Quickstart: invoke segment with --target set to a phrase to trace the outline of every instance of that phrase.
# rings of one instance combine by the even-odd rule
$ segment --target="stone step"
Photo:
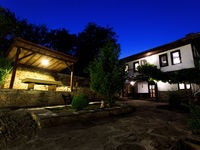
[[[101,109],[89,110],[83,110],[75,112],[57,113],[55,113],[45,108],[41,109],[35,109],[27,110],[31,115],[34,120],[36,121],[39,128],[45,128],[50,127],[57,126],[74,122],[79,121],[85,121],[94,120],[102,118],[114,116],[121,115],[133,112],[135,110],[133,107],[129,106],[125,106],[121,107],[117,107]]]

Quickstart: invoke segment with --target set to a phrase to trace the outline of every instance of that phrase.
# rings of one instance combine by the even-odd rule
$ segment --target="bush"
[[[12,61],[6,58],[2,55],[0,55],[0,84],[4,84],[5,79],[7,75],[12,69],[12,64],[11,66]]]
[[[182,97],[180,95],[178,91],[169,91],[168,94],[168,103],[171,108],[176,108],[180,106],[182,101]]]
[[[72,108],[78,110],[80,110],[88,106],[89,103],[88,96],[84,94],[79,94],[81,95],[74,96],[73,100],[72,101]]]

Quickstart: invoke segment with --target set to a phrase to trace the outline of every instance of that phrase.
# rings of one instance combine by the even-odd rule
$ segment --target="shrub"
[[[80,110],[88,106],[89,103],[88,96],[84,94],[79,94],[81,95],[74,96],[73,100],[72,101],[72,108],[78,110]]]
[[[90,80],[91,81],[90,86],[91,90],[95,92],[104,97],[104,100],[111,106],[115,103],[114,99],[115,94],[120,93],[124,86],[124,83],[126,78],[125,65],[122,65],[124,64],[118,60],[120,51],[119,45],[114,42],[110,41],[106,43],[104,47],[100,49],[100,51],[98,55],[94,60],[89,66]]]
[[[176,108],[180,106],[181,105],[181,101],[182,97],[180,95],[178,91],[169,91],[168,94],[168,103],[171,108]]]
[[[2,55],[0,55],[0,84],[4,84],[5,79],[7,75],[11,70],[12,68],[12,64],[11,66],[12,61],[6,58]]]

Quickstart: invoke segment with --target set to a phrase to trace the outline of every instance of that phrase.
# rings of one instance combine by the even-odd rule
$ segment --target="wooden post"
[[[28,90],[33,90],[34,88],[35,83],[28,83]]]
[[[74,63],[72,66],[71,72],[70,85],[71,93],[73,90],[73,77],[74,67]]]
[[[16,54],[15,60],[13,68],[12,75],[10,83],[10,87],[8,88],[12,89],[14,84],[15,77],[18,63],[19,60],[20,48],[18,48]]]
[[[48,91],[56,91],[56,85],[48,85]]]

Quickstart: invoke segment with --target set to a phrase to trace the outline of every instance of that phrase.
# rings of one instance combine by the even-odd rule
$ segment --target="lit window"
[[[191,85],[190,84],[186,84],[186,89],[190,89],[191,87]]]
[[[148,62],[146,61],[148,60],[144,59],[142,60],[141,61],[141,65],[144,65]]]
[[[184,83],[180,83],[179,85],[179,89],[185,89],[185,84]]]
[[[160,62],[160,67],[163,67],[168,66],[168,61],[167,54],[164,54],[159,56]]]
[[[125,68],[125,72],[128,72],[129,67],[128,64],[127,64]]]
[[[171,55],[172,63],[173,65],[181,63],[181,59],[180,50],[172,52],[171,51]]]
[[[135,72],[139,71],[138,70],[137,67],[139,66],[139,62],[135,62],[133,63],[134,71]]]

